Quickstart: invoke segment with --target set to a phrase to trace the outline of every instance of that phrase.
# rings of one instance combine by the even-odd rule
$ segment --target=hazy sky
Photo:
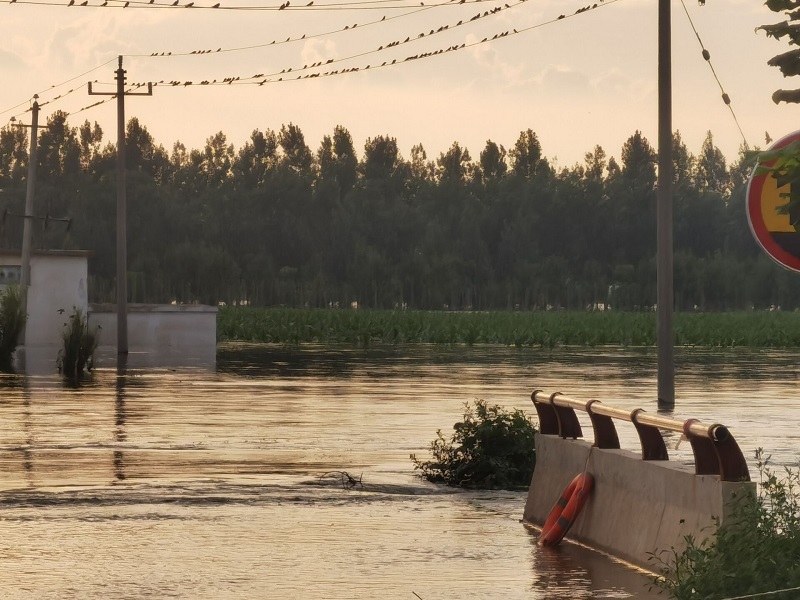
[[[173,8],[171,0],[132,0],[126,9],[124,0],[89,0],[86,6],[40,0],[0,1],[0,9],[0,125],[14,115],[27,124],[31,115],[23,113],[35,92],[43,103],[74,88],[73,92],[42,107],[43,121],[57,109],[72,113],[69,121],[74,127],[87,120],[101,124],[108,142],[116,141],[116,107],[113,101],[76,114],[77,110],[108,97],[87,95],[86,82],[96,80],[95,91],[113,91],[117,55],[123,55],[129,82],[192,81],[193,86],[156,85],[153,97],[130,97],[126,104],[126,117],[135,116],[169,152],[177,140],[191,148],[202,148],[206,139],[221,130],[238,150],[254,129],[277,129],[291,122],[299,126],[313,152],[337,124],[349,129],[360,155],[367,137],[393,135],[406,159],[419,142],[432,160],[458,140],[476,160],[488,139],[509,148],[525,128],[537,132],[545,155],[564,167],[583,162],[584,154],[599,145],[618,159],[623,142],[638,129],[657,146],[657,0],[605,0],[589,10],[574,13],[589,5],[579,0],[482,1],[356,0],[292,0],[285,10],[277,10],[283,0],[218,0],[196,0],[192,8],[183,0]],[[773,90],[800,88],[800,77],[786,79],[765,61],[791,48],[754,30],[758,25],[782,20],[759,2],[750,0],[707,0],[705,6],[686,0],[687,9],[751,146],[765,146],[765,131],[775,139],[800,128],[800,106],[772,103]],[[696,155],[708,131],[731,163],[743,141],[680,2],[673,0],[673,126]],[[297,80],[297,69],[333,59],[337,62],[299,72],[303,75],[359,67],[359,72]],[[463,45],[461,49],[410,62],[404,58]],[[240,77],[233,85],[204,86],[199,83],[227,78]],[[374,68],[395,59],[397,65]]]

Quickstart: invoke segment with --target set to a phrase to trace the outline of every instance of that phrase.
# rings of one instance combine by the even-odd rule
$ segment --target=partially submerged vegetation
[[[781,600],[800,597],[800,468],[786,468],[783,478],[776,476],[768,466],[768,459],[758,450],[756,457],[761,479],[760,493],[739,498],[729,525],[723,525],[709,542],[698,543],[688,536],[686,549],[679,553],[674,551],[653,557],[661,566],[661,573],[655,580],[655,585],[668,592],[677,600],[713,600],[735,597],[767,597]]]
[[[535,464],[534,434],[536,430],[523,411],[516,409],[510,412],[497,405],[491,406],[479,398],[473,405],[465,403],[463,421],[454,424],[452,435],[448,440],[440,429],[429,447],[434,460],[423,461],[411,454],[415,470],[421,471],[421,476],[432,482],[467,488],[494,489],[520,489],[529,485]]]
[[[619,345],[628,346],[654,346],[656,342],[656,317],[654,312],[589,311],[483,312],[453,312],[310,309],[223,307],[218,315],[218,336],[221,341],[237,341],[298,344],[307,343],[344,343],[363,347],[374,343],[391,344],[418,343],[441,344],[496,344],[535,347]],[[676,313],[674,323],[675,343],[680,346],[692,345],[710,347],[800,347],[800,313],[777,311],[724,313]]]
[[[8,286],[4,291],[0,292],[0,370],[7,370],[11,368],[14,352],[17,346],[26,321],[26,316],[23,312],[22,307],[21,289],[17,286]]]
[[[91,370],[93,356],[98,344],[98,338],[97,329],[91,331],[88,324],[88,319],[79,308],[74,308],[69,320],[65,325],[62,335],[63,347],[58,356],[58,369],[67,381],[73,384],[78,384],[85,370]]]

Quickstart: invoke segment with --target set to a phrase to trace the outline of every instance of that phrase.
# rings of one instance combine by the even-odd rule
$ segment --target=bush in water
[[[489,406],[484,400],[476,399],[473,406],[466,402],[463,421],[453,425],[454,432],[448,441],[439,429],[436,437],[429,446],[434,460],[422,461],[411,455],[415,470],[421,470],[421,476],[432,482],[462,487],[488,489],[512,489],[528,487],[535,464],[534,434],[536,430],[527,416],[519,408],[510,413],[498,406]]]
[[[737,499],[730,522],[718,528],[715,536],[708,541],[699,544],[690,536],[686,537],[687,546],[680,554],[673,549],[664,559],[664,553],[652,557],[660,565],[660,575],[653,580],[656,586],[668,592],[678,600],[711,600],[752,595],[784,599],[800,597],[800,469],[785,469],[784,477],[780,480],[767,466],[769,458],[764,458],[762,449],[755,452],[761,479],[759,495],[747,495]]]

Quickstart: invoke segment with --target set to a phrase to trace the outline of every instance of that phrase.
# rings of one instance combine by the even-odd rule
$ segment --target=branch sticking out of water
[[[362,477],[363,479],[363,472],[357,479],[345,471],[330,471],[320,476],[320,480],[327,477],[332,476],[339,478],[343,489],[352,489],[357,486],[363,488]]]

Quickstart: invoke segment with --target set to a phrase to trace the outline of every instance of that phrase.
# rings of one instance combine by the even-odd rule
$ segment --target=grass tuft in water
[[[756,456],[761,482],[759,495],[749,494],[737,499],[730,524],[721,525],[712,539],[699,543],[691,536],[686,537],[686,547],[681,553],[674,550],[653,556],[653,560],[660,565],[660,574],[654,580],[655,586],[667,592],[677,600],[716,600],[735,597],[760,597],[781,600],[800,598],[800,468],[786,468],[781,479],[772,472],[762,450],[757,450]]]
[[[467,488],[492,489],[516,489],[525,488],[529,485],[535,464],[534,426],[522,410],[516,409],[510,412],[497,405],[489,406],[484,399],[476,399],[473,406],[465,402],[463,421],[454,424],[452,437],[447,440],[440,429],[429,447],[434,460],[422,461],[412,454],[410,458],[414,464],[414,469],[421,471],[421,476],[432,482]]]
[[[62,334],[63,347],[59,352],[59,356],[57,361],[59,370],[67,381],[74,385],[78,384],[85,370],[91,370],[93,355],[99,343],[97,329],[90,331],[88,324],[88,316],[84,316],[83,311],[74,307]]]

